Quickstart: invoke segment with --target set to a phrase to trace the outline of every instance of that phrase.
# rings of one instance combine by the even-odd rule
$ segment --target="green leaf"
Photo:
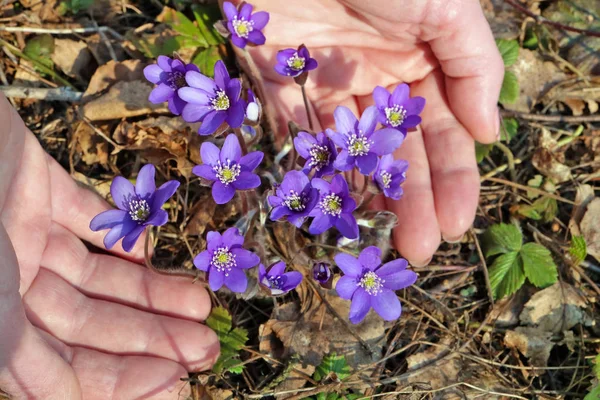
[[[195,26],[193,22],[182,13],[174,10],[169,10],[163,14],[165,15],[164,19],[165,23],[169,24],[173,29],[181,35],[177,38],[180,45],[187,48],[202,47],[208,47],[209,45],[206,39],[200,30]]]
[[[232,325],[232,317],[226,309],[222,307],[217,307],[212,309],[210,316],[206,319],[206,325],[216,332],[219,337],[226,335],[231,331]]]
[[[339,357],[336,353],[332,353],[325,356],[322,361],[320,365],[316,369],[313,378],[318,381],[319,381],[334,374],[333,379],[336,380],[342,380],[350,376],[350,370],[346,360],[345,356],[341,355]]]
[[[523,47],[532,50],[538,49],[537,48],[539,44],[539,40],[537,35],[535,31],[530,27],[526,29],[526,32],[525,37],[523,43]]]
[[[522,245],[522,233],[517,226],[510,224],[496,224],[489,227],[482,237],[483,245],[486,257],[508,252],[520,250]]]
[[[497,39],[496,43],[501,54],[505,67],[509,67],[517,61],[519,53],[519,44],[517,40],[511,40]]]
[[[198,26],[198,29],[206,40],[209,45],[216,46],[221,43],[225,43],[225,39],[219,34],[213,26],[218,21],[223,18],[222,17],[218,6],[193,5],[192,8],[193,13]]]
[[[600,399],[600,384],[598,384],[585,396],[584,400],[596,400]]]
[[[539,189],[542,186],[543,182],[543,176],[538,174],[538,175],[533,176],[535,177],[527,181],[528,186]],[[527,191],[527,197],[530,199],[534,199],[540,196],[541,195],[537,193],[532,191]]]
[[[573,236],[569,252],[573,258],[576,265],[582,262],[587,256],[587,245],[585,240],[583,236]],[[600,380],[600,375],[599,378]]]
[[[49,68],[53,68],[53,63],[51,59],[51,55],[53,54],[55,46],[54,45],[54,40],[52,36],[48,34],[43,34],[34,37],[28,41],[22,53],[30,58],[35,60],[40,63]]]
[[[475,143],[475,147],[476,157],[477,163],[481,163],[483,160],[490,152],[493,148],[493,144],[483,144],[476,142]]]
[[[593,371],[596,377],[596,379],[600,379],[600,354],[598,354],[595,359],[593,369]]]
[[[500,103],[507,104],[512,104],[516,102],[518,98],[520,93],[520,89],[517,76],[513,72],[509,71],[505,71],[504,79],[502,85],[499,100]]]
[[[502,139],[508,142],[516,136],[519,126],[519,125],[518,121],[514,118],[503,118],[502,121],[502,128],[503,126],[502,133]]]
[[[517,209],[518,213],[528,218],[535,220],[544,220],[544,222],[549,222],[553,220],[556,216],[558,211],[558,205],[556,200],[552,198],[548,197],[541,197],[535,201],[530,205],[519,205]]]
[[[532,284],[539,288],[543,288],[553,284],[557,281],[558,274],[556,266],[549,250],[540,244],[534,243],[528,243],[524,245],[519,253],[522,263],[525,275]]]
[[[214,66],[217,61],[221,59],[218,47],[209,47],[198,52],[198,54],[193,58],[192,63],[199,67],[201,72],[205,75],[209,77],[214,77]]]
[[[221,345],[221,353],[231,352],[237,354],[239,350],[243,349],[245,345],[248,340],[248,333],[246,329],[242,328],[235,328],[228,334],[224,336],[220,337]]]
[[[222,370],[236,374],[240,374],[243,372],[244,366],[239,358],[231,358],[224,361],[223,360],[222,367],[221,365]]]
[[[522,286],[525,280],[521,259],[518,252],[512,251],[498,257],[490,268],[489,271],[489,276],[492,292],[495,299],[499,299],[514,293]]]

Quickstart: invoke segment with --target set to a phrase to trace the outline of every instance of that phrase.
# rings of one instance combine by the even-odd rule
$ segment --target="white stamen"
[[[217,165],[213,166],[213,170],[221,183],[228,185],[236,181],[241,172],[241,168],[239,164],[234,163],[233,166],[231,160],[227,159],[226,163],[221,163],[221,161],[218,161]]]
[[[335,216],[339,216],[342,211],[342,200],[337,194],[331,193],[324,197],[323,197],[319,204],[323,212],[328,215]]]
[[[216,91],[216,96],[212,98],[210,102],[211,102],[212,108],[217,111],[224,111],[230,108],[230,101],[228,97],[225,92],[226,91],[220,90]]]
[[[372,144],[367,138],[363,136],[359,136],[353,133],[349,138],[347,143],[348,151],[351,156],[361,156],[366,155],[369,151]]]
[[[400,126],[406,118],[407,111],[405,110],[403,106],[396,105],[393,107],[386,107],[385,112],[388,124],[394,127]]]
[[[285,196],[284,204],[292,211],[302,211],[306,208],[304,196],[293,190],[290,190],[289,195]]]
[[[129,210],[129,214],[132,220],[140,222],[145,222],[148,217],[150,213],[150,208],[146,200],[133,199],[128,202]]]
[[[385,189],[389,189],[392,178],[392,174],[386,171],[381,171],[380,174],[381,179],[384,187]]]
[[[295,71],[300,71],[304,69],[305,65],[305,59],[304,57],[300,57],[296,51],[294,55],[289,58],[288,57],[287,63],[289,68]]]
[[[369,295],[375,296],[383,291],[383,283],[386,281],[382,279],[374,272],[370,271],[363,275],[363,276],[357,284],[359,286],[363,288]]]
[[[228,246],[223,246],[214,251],[212,257],[211,264],[220,272],[225,272],[225,276],[228,276],[232,268],[236,266],[235,255],[230,252]]]
[[[231,22],[237,35],[242,38],[248,38],[250,32],[254,31],[253,30],[254,21],[247,21],[242,17],[240,20],[236,15]]]
[[[308,161],[310,167],[313,168],[317,171],[319,171],[325,166],[329,163],[330,156],[331,154],[328,147],[319,145],[318,144],[314,144],[309,151],[310,157]]]

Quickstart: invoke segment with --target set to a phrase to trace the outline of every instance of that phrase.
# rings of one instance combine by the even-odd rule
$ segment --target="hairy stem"
[[[305,86],[301,84],[301,89],[303,97],[304,104],[307,115],[307,116],[309,127],[311,131],[314,129],[310,110],[308,100],[306,93]]]

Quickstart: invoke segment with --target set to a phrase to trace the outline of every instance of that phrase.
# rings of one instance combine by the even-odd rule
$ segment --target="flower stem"
[[[374,199],[377,196],[373,193],[369,193],[368,195],[361,205],[361,209],[366,210],[370,204]]]
[[[144,255],[145,265],[151,270],[159,274],[166,275],[177,276],[194,277],[194,282],[199,279],[200,271],[186,268],[170,268],[166,269],[158,268],[152,264],[151,256],[149,251],[152,233],[152,229],[150,226],[146,234],[144,245]]]
[[[242,155],[244,155],[248,154],[248,151],[246,142],[241,131],[241,128],[237,128],[235,129],[234,130],[235,134],[238,139],[239,142],[242,149]]]
[[[308,121],[309,127],[311,131],[314,129],[308,101],[306,93],[305,86],[301,84],[301,89],[303,97],[304,105],[306,110]]]

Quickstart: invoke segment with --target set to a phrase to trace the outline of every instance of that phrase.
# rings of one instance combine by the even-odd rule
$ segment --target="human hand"
[[[185,279],[155,274],[142,266],[143,250],[139,243],[129,255],[116,249],[112,255],[91,253],[83,241],[102,247],[103,232],[94,233],[88,229],[93,216],[111,207],[95,194],[78,186],[54,159],[47,155],[7,100],[0,95],[0,195],[0,389],[17,398],[50,399],[122,399],[145,398],[170,399],[185,398],[190,389],[179,380],[188,372],[209,368],[219,355],[218,338],[209,328],[198,323],[206,318],[210,311],[210,297],[204,288]]]
[[[479,188],[479,175],[474,152],[474,139],[486,144],[495,141],[499,131],[497,102],[504,71],[503,63],[478,0],[435,1],[431,0],[312,0],[288,2],[264,0],[253,0],[255,10],[268,11],[271,19],[264,30],[267,40],[265,45],[248,49],[263,74],[269,103],[275,108],[281,131],[285,130],[289,119],[308,127],[300,90],[292,79],[280,76],[273,70],[277,51],[286,48],[295,48],[304,42],[320,66],[311,72],[306,87],[313,114],[317,116],[316,131],[333,126],[333,111],[339,104],[348,107],[358,116],[367,107],[373,104],[372,91],[378,85],[393,89],[399,84],[405,82],[411,85],[411,96],[423,96],[427,101],[419,128],[411,132],[395,156],[409,161],[410,165],[404,186],[404,197],[398,201],[381,198],[374,202],[376,207],[389,209],[397,214],[400,222],[394,233],[395,244],[402,255],[418,266],[428,264],[442,237],[448,241],[458,241],[472,223],[478,202]]]

